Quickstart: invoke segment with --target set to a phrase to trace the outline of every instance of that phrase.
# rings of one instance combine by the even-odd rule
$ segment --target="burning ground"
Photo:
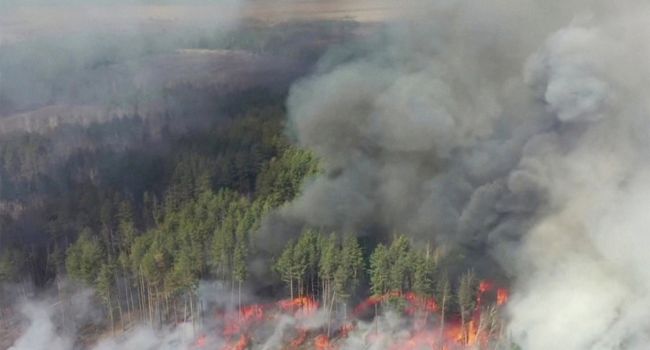
[[[260,304],[233,304],[223,299],[215,303],[213,292],[227,293],[221,284],[204,284],[199,288],[210,293],[203,302],[210,306],[200,320],[179,319],[175,325],[155,329],[142,325],[129,330],[105,334],[98,341],[93,340],[91,324],[97,324],[100,313],[92,310],[92,291],[74,292],[73,297],[76,303],[64,307],[72,314],[67,321],[62,320],[62,300],[53,303],[48,299],[23,304],[20,311],[26,319],[21,335],[9,349],[15,350],[48,348],[55,349],[87,348],[95,350],[130,349],[312,349],[320,350],[333,349],[439,349],[510,348],[503,333],[505,329],[500,317],[508,297],[507,291],[487,281],[481,281],[476,288],[472,308],[465,326],[456,312],[444,311],[450,306],[438,303],[433,297],[421,297],[412,292],[403,293],[397,292],[374,296],[362,301],[348,314],[333,312],[309,295]]]

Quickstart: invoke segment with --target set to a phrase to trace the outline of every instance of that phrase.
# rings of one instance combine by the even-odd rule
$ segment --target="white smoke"
[[[169,329],[156,330],[150,327],[141,326],[129,331],[123,336],[109,338],[101,342],[92,348],[94,350],[130,350],[153,349],[167,350],[188,349],[195,343],[197,338],[194,326],[190,323],[183,323]]]
[[[21,308],[21,312],[29,321],[29,326],[23,334],[8,350],[36,350],[40,349],[63,350],[72,349],[73,340],[68,337],[60,335],[55,326],[48,311],[50,307],[45,302],[25,303]]]
[[[324,162],[328,175],[316,179],[293,204],[283,209],[283,217],[310,225],[362,229],[370,225],[412,233],[417,237],[478,247],[488,252],[515,283],[511,302],[508,308],[509,331],[522,349],[647,349],[650,344],[650,277],[647,254],[650,220],[644,210],[650,205],[650,163],[647,154],[650,138],[650,106],[646,94],[650,87],[649,6],[637,1],[518,2],[493,0],[479,3],[470,1],[435,1],[421,20],[391,26],[379,43],[338,61],[330,56],[317,74],[295,85],[288,102],[292,126],[300,143],[314,151]]]
[[[128,350],[161,349],[168,350],[187,349],[192,347],[201,333],[200,325],[196,322],[187,322],[159,327],[154,327],[143,322],[123,330],[117,326],[116,332],[112,334],[110,324],[107,316],[101,309],[92,290],[83,288],[68,297],[61,294],[58,298],[50,297],[30,297],[19,303],[19,310],[25,325],[19,338],[15,340],[9,350],[69,350],[74,349],[111,350]],[[215,335],[211,335],[209,339],[211,344],[219,345],[224,343]],[[91,340],[91,344],[84,344],[79,342],[85,337]],[[90,334],[83,328],[91,326]],[[96,333],[98,329],[103,329],[102,333]]]
[[[650,71],[642,64],[650,58],[646,43],[650,38],[646,30],[646,6],[580,25],[573,25],[554,34],[528,64],[530,83],[535,86],[551,112],[557,115],[559,120],[581,123],[579,132],[567,132],[559,143],[538,160],[545,175],[543,186],[549,197],[548,211],[528,234],[517,260],[521,278],[510,306],[511,329],[525,349],[546,349],[556,347],[567,349],[646,349],[650,344],[650,276],[647,271],[648,258],[643,248],[649,243],[645,232],[650,222],[644,212],[650,201],[650,166],[646,154],[650,124],[648,113],[650,106],[644,96]]]

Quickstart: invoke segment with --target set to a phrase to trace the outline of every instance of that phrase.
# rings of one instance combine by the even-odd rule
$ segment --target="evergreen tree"
[[[423,297],[428,297],[434,295],[434,278],[436,266],[434,261],[428,253],[419,252],[414,254],[413,281],[413,291]]]
[[[335,233],[331,233],[328,239],[321,240],[321,256],[319,262],[319,274],[322,281],[322,295],[323,305],[327,306],[329,301],[331,302],[333,297],[332,295],[334,291],[333,287],[334,277],[339,265],[339,252],[338,239]]]
[[[390,247],[389,252],[391,259],[390,279],[389,283],[391,291],[396,291],[403,292],[411,289],[412,271],[412,261],[410,244],[408,240],[403,234],[394,239]]]
[[[66,269],[68,273],[72,278],[80,280],[84,282],[88,285],[93,285],[96,279],[103,261],[103,252],[101,247],[97,240],[93,239],[90,229],[85,229],[81,234],[78,240],[67,250]]]
[[[118,220],[118,228],[120,240],[120,246],[124,248],[129,247],[133,242],[136,236],[136,231],[134,219],[134,215],[133,208],[131,202],[127,200],[124,200],[120,203],[117,216]]]
[[[351,235],[346,235],[343,240],[339,260],[339,265],[334,276],[334,285],[337,298],[345,302],[360,283],[361,276],[363,269],[363,253],[356,237]]]
[[[386,294],[390,290],[391,266],[389,251],[385,245],[379,244],[374,250],[370,258],[370,285],[372,294],[379,296]]]
[[[299,270],[295,261],[294,256],[294,251],[295,245],[292,240],[286,243],[285,248],[276,262],[273,268],[279,273],[281,280],[287,284],[290,292],[290,296],[293,300],[294,296],[294,283],[299,275]]]
[[[461,275],[457,295],[458,304],[460,309],[461,325],[463,332],[463,341],[466,345],[468,341],[468,323],[476,306],[476,298],[477,292],[476,287],[476,280],[473,271],[470,270]]]
[[[113,332],[115,327],[114,312],[114,292],[115,270],[112,264],[104,263],[101,267],[98,273],[95,288],[99,296],[106,307],[111,324],[111,328]]]
[[[243,235],[239,238],[235,248],[233,256],[233,272],[234,278],[238,285],[238,303],[241,308],[241,291],[242,283],[246,280],[248,271],[247,270],[247,242]]]
[[[0,283],[15,282],[19,282],[21,278],[21,272],[23,268],[25,258],[23,254],[20,250],[16,249],[6,249],[0,253]]]
[[[443,339],[446,318],[447,312],[449,308],[449,304],[451,296],[451,286],[448,278],[446,273],[442,273],[438,278],[435,287],[436,299],[439,304],[440,310],[440,339]]]
[[[301,235],[294,248],[294,262],[296,265],[298,276],[298,289],[300,295],[307,294],[315,294],[315,282],[317,279],[318,268],[320,257],[319,236],[312,230],[307,230]]]

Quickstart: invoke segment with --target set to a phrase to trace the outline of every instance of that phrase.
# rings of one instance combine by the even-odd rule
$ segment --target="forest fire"
[[[308,297],[300,297],[293,299],[288,299],[277,302],[279,308],[286,313],[291,313],[298,317],[307,317],[313,315],[317,311],[319,307],[319,303],[312,298]]]
[[[316,337],[314,341],[315,349],[318,350],[329,350],[334,348],[330,345],[330,341],[329,339],[326,335],[322,334]]]
[[[250,339],[245,335],[241,335],[239,339],[235,342],[233,344],[229,344],[225,346],[222,350],[243,350],[248,349],[250,343]]]
[[[432,313],[438,311],[438,306],[434,298],[430,297],[421,297],[412,292],[402,293],[398,291],[394,292],[390,292],[380,296],[372,296],[368,298],[355,307],[353,313],[356,317],[362,315],[370,308],[376,305],[398,299],[403,300],[408,304],[404,311],[411,316],[418,311],[424,311],[428,313]]]
[[[496,302],[498,306],[503,305],[507,303],[509,297],[509,293],[507,289],[503,288],[499,288],[497,291],[497,297]]]
[[[364,337],[364,342],[369,345],[382,343],[379,347],[393,350],[438,349],[448,350],[474,347],[485,348],[501,330],[494,328],[495,319],[490,319],[508,300],[508,291],[504,288],[497,288],[493,282],[483,281],[476,285],[474,306],[466,320],[456,311],[447,310],[431,296],[420,296],[413,292],[391,292],[378,296],[371,296],[357,305],[351,313],[350,318],[337,319],[334,315],[332,320],[336,325],[336,330],[330,333],[327,326],[322,324],[314,328],[305,327],[300,321],[316,317],[320,304],[313,297],[305,296],[283,300],[270,304],[255,304],[243,306],[237,310],[223,314],[217,314],[217,318],[223,321],[224,326],[219,335],[227,342],[224,346],[216,346],[208,344],[208,339],[204,334],[195,341],[195,348],[208,349],[241,350],[254,348],[257,341],[256,332],[263,327],[275,327],[280,316],[290,316],[296,322],[291,324],[290,337],[284,337],[283,349],[304,349],[327,350],[342,349],[347,338],[356,336],[357,322],[367,316],[370,310],[376,313],[372,321],[375,325],[380,315],[379,310],[399,310],[406,323],[406,333],[392,334],[392,330],[386,330],[376,325]]]

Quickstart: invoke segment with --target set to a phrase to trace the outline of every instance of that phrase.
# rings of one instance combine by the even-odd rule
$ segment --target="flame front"
[[[367,318],[370,310],[378,313],[378,305],[386,305],[393,301],[398,301],[402,308],[403,315],[410,325],[407,332],[384,334],[378,327],[363,338],[369,347],[379,343],[378,347],[393,350],[439,349],[444,350],[478,348],[487,348],[495,332],[486,330],[486,326],[489,322],[483,319],[491,314],[485,312],[485,306],[489,301],[499,309],[508,302],[508,291],[504,288],[495,288],[494,282],[482,281],[477,287],[475,308],[464,324],[459,315],[451,313],[447,310],[443,318],[442,310],[434,298],[422,296],[412,292],[403,293],[397,291],[370,297],[358,304],[351,313],[352,319],[340,321],[331,334],[328,325],[313,329],[305,328],[300,320],[308,320],[316,315],[320,306],[314,298],[307,296],[283,300],[267,305],[255,304],[243,306],[236,311],[218,314],[217,318],[223,321],[224,326],[219,335],[227,343],[211,348],[226,350],[253,349],[256,329],[264,327],[273,327],[277,322],[279,315],[285,315],[292,317],[294,322],[291,338],[285,339],[284,349],[300,349],[333,350],[338,349],[341,342],[356,331],[356,318]],[[209,348],[208,337],[201,335],[195,342],[195,348]]]

